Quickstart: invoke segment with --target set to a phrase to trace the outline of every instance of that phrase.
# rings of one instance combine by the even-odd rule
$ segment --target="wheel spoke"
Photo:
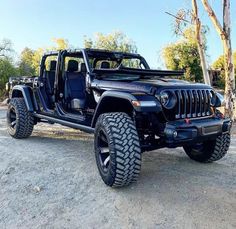
[[[11,125],[13,128],[16,124],[16,120],[12,122],[11,121]]]
[[[108,166],[107,165],[110,160],[110,154],[104,161],[104,166]]]
[[[109,153],[109,148],[107,147],[100,147],[100,151],[102,154]]]
[[[103,130],[100,130],[99,132],[98,143],[99,151],[99,155],[101,166],[104,172],[107,172],[108,167],[110,159],[110,153],[108,141],[107,137]]]

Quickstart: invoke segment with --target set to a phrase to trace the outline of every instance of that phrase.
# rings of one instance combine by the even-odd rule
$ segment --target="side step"
[[[38,118],[47,120],[51,122],[60,124],[66,126],[76,129],[78,129],[85,132],[90,133],[94,133],[94,128],[71,122],[64,120],[59,119],[52,117],[40,114],[34,113],[33,112],[33,116]]]

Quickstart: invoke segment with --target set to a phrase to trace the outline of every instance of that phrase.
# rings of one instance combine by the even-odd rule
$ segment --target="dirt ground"
[[[5,124],[5,109],[1,108],[0,113],[0,228],[144,228],[236,228],[236,139],[234,135],[228,156],[216,163],[208,164],[200,164],[189,159],[181,148],[169,150],[165,149],[143,154],[143,159],[141,175],[138,183],[122,189],[113,189],[104,185],[97,171],[93,149],[93,136],[56,125],[52,126],[44,124],[37,125],[32,137],[25,140],[14,140],[7,134]]]

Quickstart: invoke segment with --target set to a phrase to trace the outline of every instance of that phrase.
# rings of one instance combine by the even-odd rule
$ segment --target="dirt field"
[[[143,154],[143,159],[141,175],[138,183],[123,189],[112,189],[105,186],[98,174],[93,153],[93,136],[56,125],[52,126],[44,124],[37,125],[31,138],[24,140],[14,140],[6,133],[5,120],[5,110],[0,108],[0,228],[144,228],[236,228],[236,138],[233,137],[229,154],[223,159],[216,163],[210,164],[201,164],[191,161],[180,148],[172,150],[165,149]]]

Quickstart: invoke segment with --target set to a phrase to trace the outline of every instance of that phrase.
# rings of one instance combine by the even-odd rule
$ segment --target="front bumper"
[[[205,141],[203,140],[213,139],[220,134],[230,132],[231,127],[231,123],[230,119],[223,119],[216,117],[212,117],[210,118],[191,120],[183,120],[168,122],[165,127],[164,132],[166,144],[170,147],[174,147],[182,145],[191,143]]]

